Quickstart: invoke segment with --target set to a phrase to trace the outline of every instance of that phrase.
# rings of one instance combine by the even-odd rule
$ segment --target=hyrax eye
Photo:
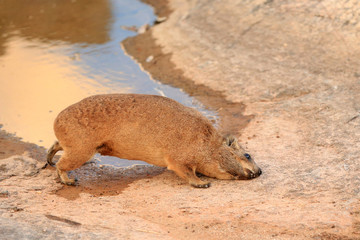
[[[245,153],[244,156],[249,160],[251,160],[251,156],[249,154]]]

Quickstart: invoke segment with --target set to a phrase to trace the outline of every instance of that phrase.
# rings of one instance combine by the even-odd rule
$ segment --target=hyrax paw
[[[209,183],[201,184],[193,184],[191,185],[197,188],[209,188],[211,185],[210,181]]]
[[[76,185],[77,179],[69,179],[65,181],[62,180],[61,182],[66,185],[71,186],[72,186]]]

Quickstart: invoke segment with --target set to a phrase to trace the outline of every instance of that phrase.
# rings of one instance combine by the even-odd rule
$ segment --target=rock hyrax
[[[58,140],[49,150],[47,160],[53,166],[52,159],[56,152],[60,150],[65,151],[56,165],[57,172],[63,184],[74,185],[74,179],[69,179],[67,171],[78,168],[91,158],[96,153],[132,160],[142,160],[151,164],[168,168],[195,187],[209,187],[210,183],[200,179],[196,173],[219,179],[251,179],[260,175],[261,171],[250,156],[238,144],[235,138],[230,136],[226,137],[221,136],[208,119],[203,116],[197,111],[168,98],[154,95],[128,94],[110,94],[92,96],[85,99],[68,107],[59,114],[54,123],[54,131]]]

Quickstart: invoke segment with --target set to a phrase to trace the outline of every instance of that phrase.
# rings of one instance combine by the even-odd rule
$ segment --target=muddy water
[[[174,99],[186,105],[194,107],[201,111],[211,119],[216,119],[216,114],[205,109],[203,105],[179,89],[161,83],[152,79],[129,57],[125,54],[120,46],[120,41],[137,34],[126,29],[122,26],[140,26],[154,23],[155,16],[151,7],[135,0],[99,0],[95,1],[83,0],[32,0],[31,3],[20,0],[0,0],[0,123],[7,132],[14,133],[25,140],[48,148],[55,140],[52,128],[53,121],[58,113],[67,106],[90,95],[104,93],[141,93],[163,95]],[[96,156],[96,159],[103,164],[111,164],[115,166],[125,166],[136,162]]]

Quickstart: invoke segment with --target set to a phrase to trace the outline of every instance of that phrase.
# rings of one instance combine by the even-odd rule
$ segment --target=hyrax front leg
[[[211,186],[210,182],[207,182],[203,181],[199,178],[196,175],[195,167],[179,164],[174,163],[174,161],[169,162],[167,169],[174,171],[178,176],[186,180],[191,185],[194,187],[199,188],[207,188]]]
[[[207,164],[205,170],[204,168],[202,173],[207,176],[210,177],[223,180],[235,180],[239,178],[231,174],[220,166],[219,163],[213,162],[215,163]]]
[[[67,171],[73,170],[80,167],[81,166],[91,158],[93,154],[88,153],[85,151],[73,151],[66,149],[65,148],[64,153],[56,165],[56,169],[62,183],[68,185],[75,185],[76,179],[70,179],[68,176]]]

